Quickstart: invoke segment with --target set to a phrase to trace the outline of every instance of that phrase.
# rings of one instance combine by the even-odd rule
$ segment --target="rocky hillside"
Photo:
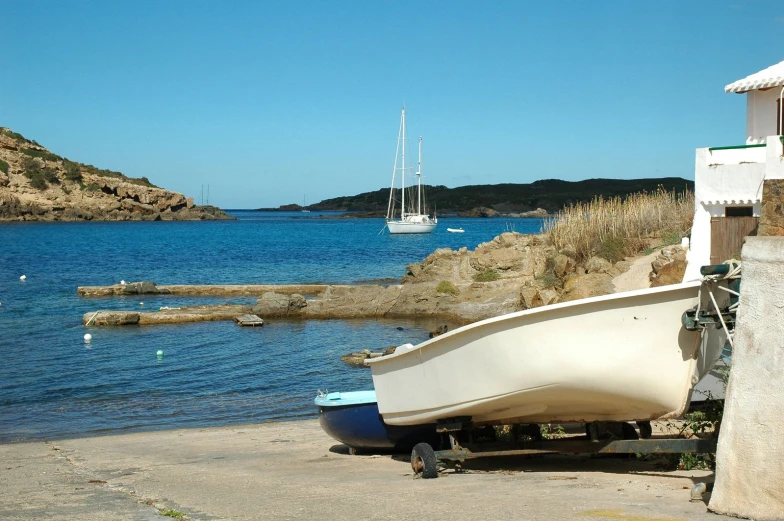
[[[6,128],[0,127],[0,221],[18,221],[141,220],[178,220],[233,219],[218,208],[211,206],[195,206],[191,198],[155,186],[146,178],[134,179],[115,171],[99,169],[93,166],[72,161],[54,154],[42,146]]]

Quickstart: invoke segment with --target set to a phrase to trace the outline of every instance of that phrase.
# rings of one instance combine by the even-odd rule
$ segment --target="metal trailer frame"
[[[411,463],[414,474],[426,479],[438,478],[438,466],[447,464],[459,471],[466,460],[484,457],[496,457],[526,455],[565,454],[669,454],[692,453],[716,453],[718,438],[672,438],[651,436],[650,422],[638,422],[642,439],[599,439],[599,422],[586,424],[587,439],[559,439],[553,440],[535,439],[531,441],[503,442],[473,442],[474,426],[469,418],[458,418],[439,422],[437,432],[448,435],[450,448],[443,450],[434,450],[429,443],[419,443],[413,449],[411,455]],[[459,433],[468,434],[469,441],[461,444],[458,440]],[[625,422],[608,422],[623,425]],[[630,424],[626,424],[628,428],[634,429]],[[630,432],[625,427],[623,432]]]

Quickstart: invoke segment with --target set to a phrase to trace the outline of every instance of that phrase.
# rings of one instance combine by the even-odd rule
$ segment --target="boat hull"
[[[683,329],[680,319],[683,312],[697,304],[699,283],[688,283],[665,287],[597,297],[518,312],[469,325],[415,346],[399,346],[393,354],[370,361],[379,409],[386,423],[392,425],[409,425],[468,415],[477,423],[533,423],[646,420],[680,416],[688,406],[691,389],[700,378],[697,361],[703,347],[700,334]]]
[[[370,391],[348,393],[335,393],[315,399],[319,412],[319,424],[330,437],[354,449],[410,450],[416,443],[425,442],[436,445],[438,438],[434,425],[394,426],[386,424],[379,413],[374,393]],[[328,399],[336,395],[340,395],[338,399]]]
[[[391,221],[387,221],[387,226],[391,234],[421,234],[432,233],[438,224],[431,222],[427,223],[421,222]]]

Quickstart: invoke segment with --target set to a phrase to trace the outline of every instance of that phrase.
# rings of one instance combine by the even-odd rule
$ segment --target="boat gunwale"
[[[572,307],[579,307],[601,302],[607,302],[626,298],[651,295],[676,291],[689,288],[699,288],[703,281],[691,281],[652,288],[646,288],[624,292],[615,293],[553,304],[530,309],[523,310],[485,319],[453,330],[423,342],[405,350],[396,349],[394,353],[368,360],[364,363],[370,366],[383,363],[398,357],[405,356],[423,349],[433,344],[464,333],[472,329],[482,327],[499,322],[529,315],[534,315]],[[695,291],[694,299],[699,295]],[[411,344],[403,344],[399,347]]]

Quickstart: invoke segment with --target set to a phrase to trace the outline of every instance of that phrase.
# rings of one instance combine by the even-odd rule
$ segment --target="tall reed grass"
[[[586,260],[595,254],[613,262],[645,250],[649,244],[649,239],[658,238],[665,243],[675,243],[688,234],[691,228],[694,211],[694,193],[688,190],[680,193],[670,192],[661,189],[655,192],[631,194],[624,199],[617,197],[606,199],[598,197],[591,201],[567,207],[545,223],[545,230],[554,246],[559,250],[574,249],[579,260]]]

